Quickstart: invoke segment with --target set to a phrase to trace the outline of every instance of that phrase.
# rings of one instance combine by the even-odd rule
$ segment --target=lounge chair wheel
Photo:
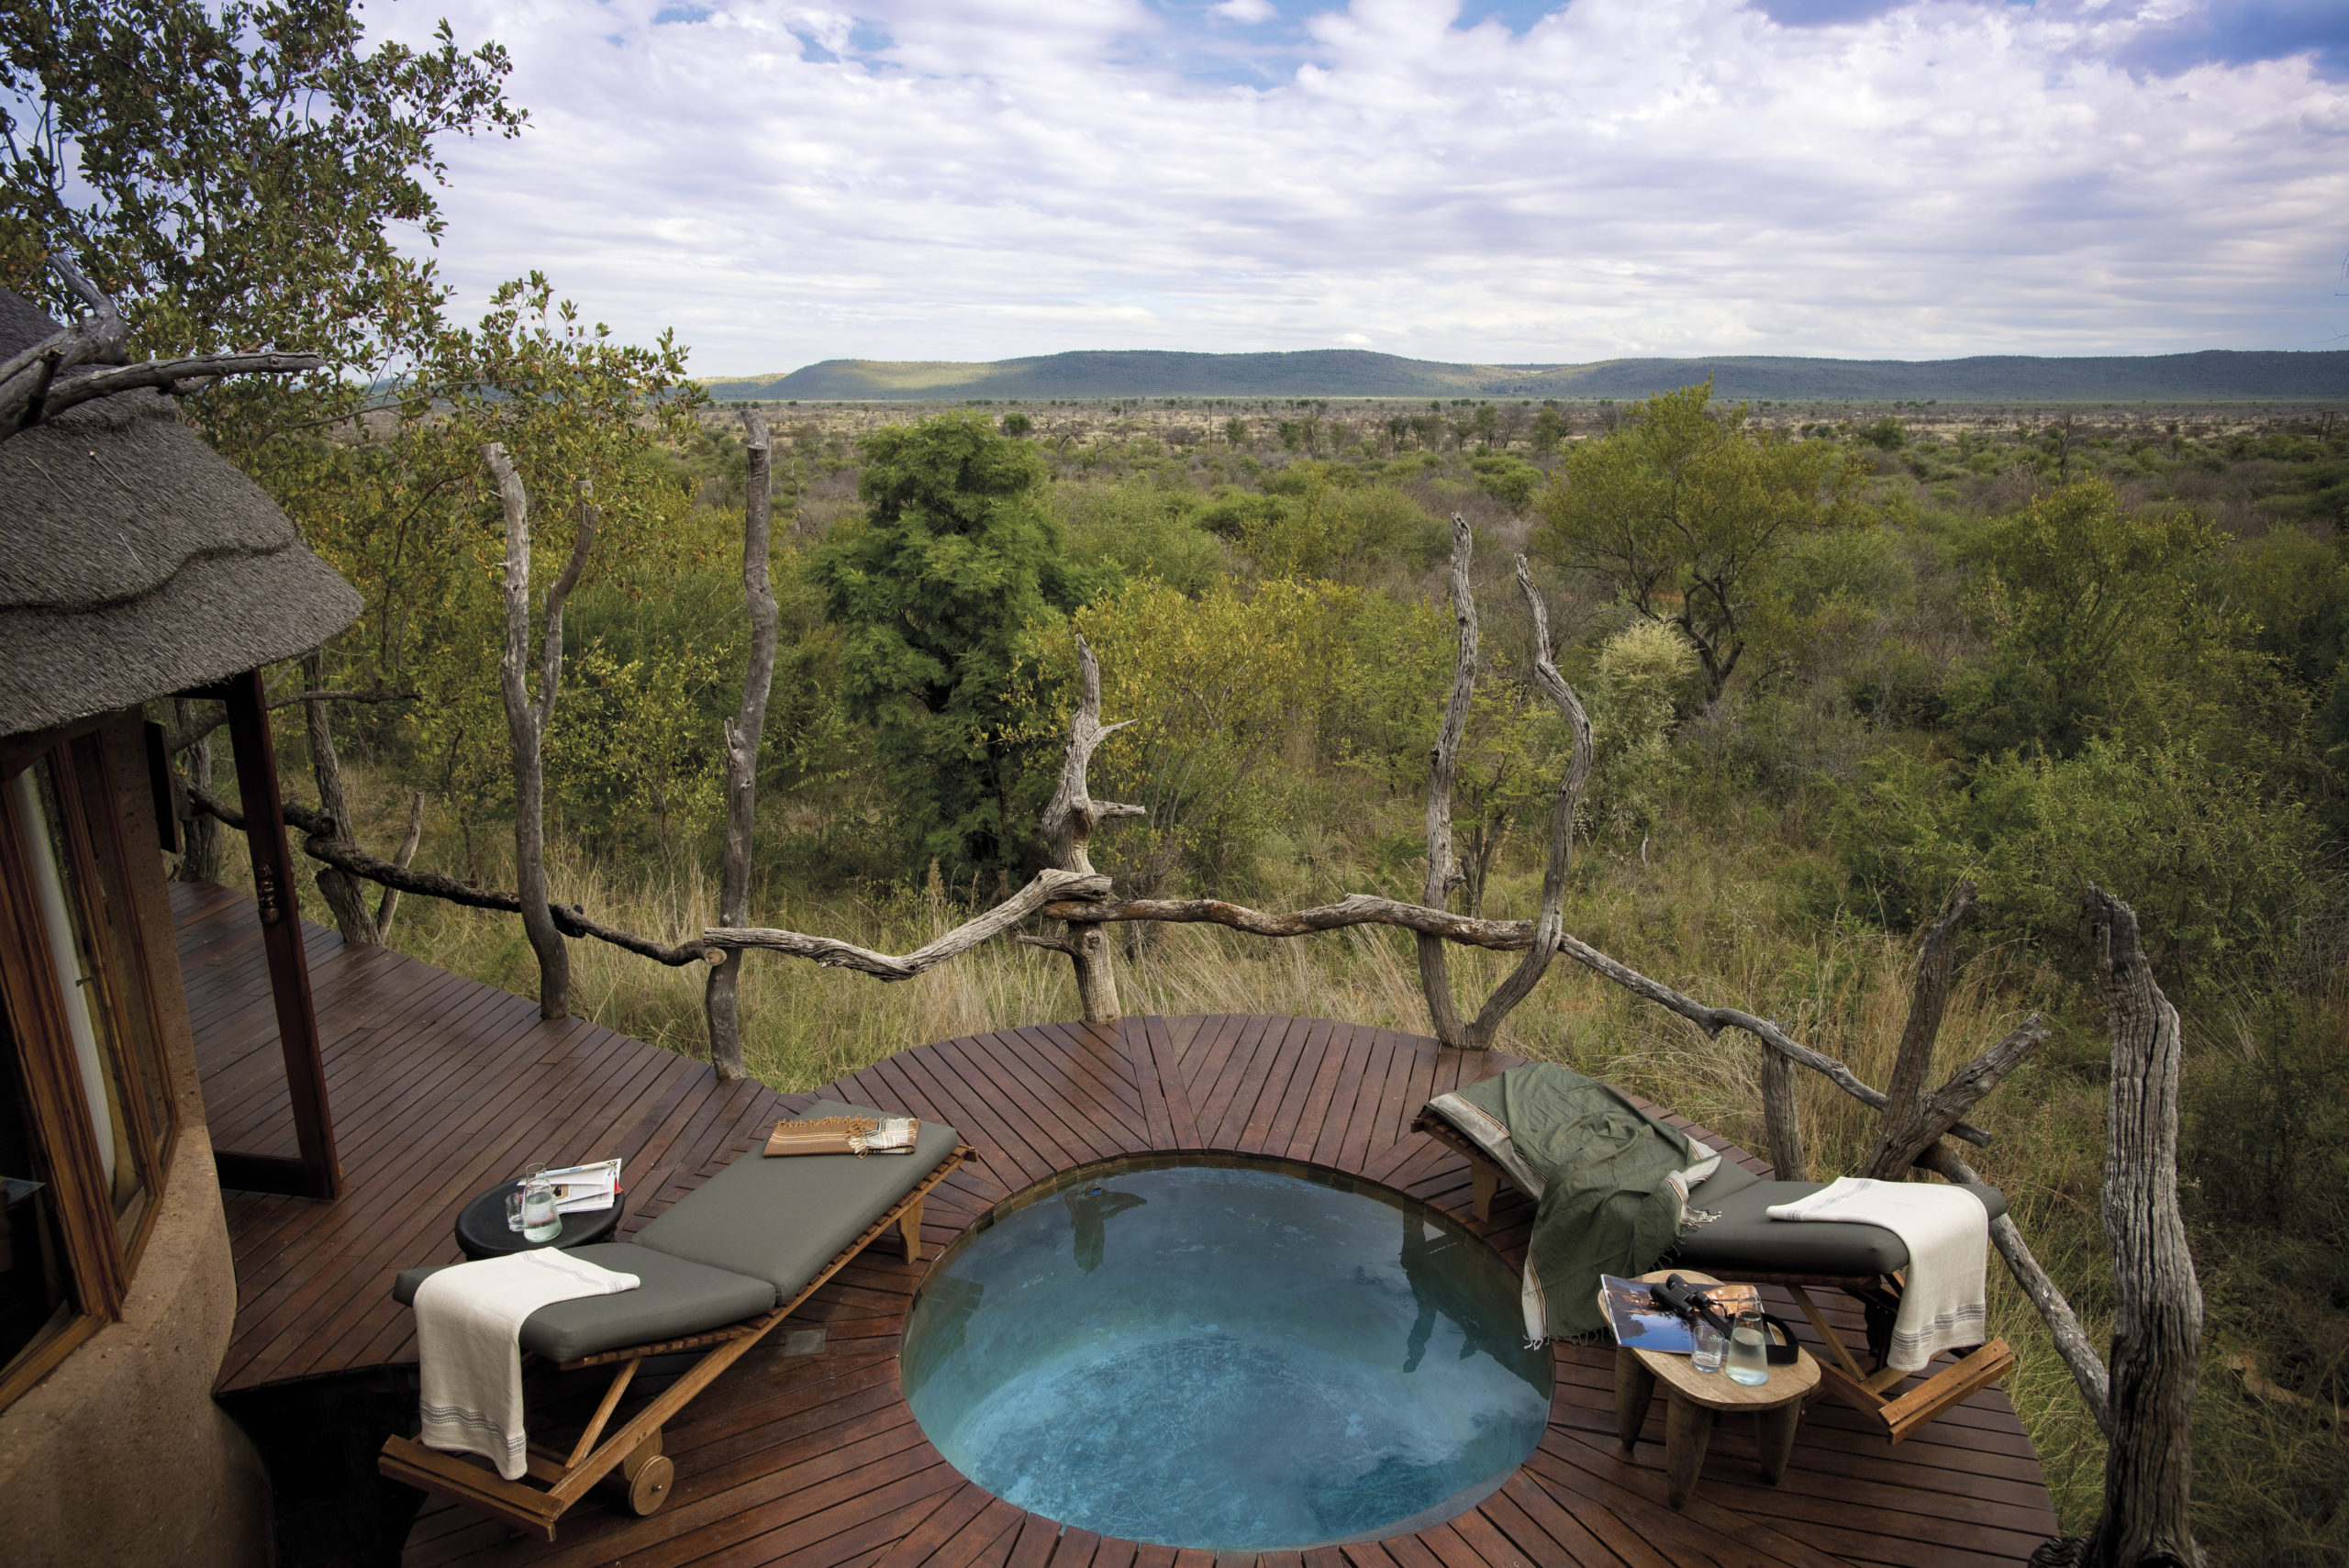
[[[639,1516],[650,1515],[660,1507],[667,1496],[674,1475],[674,1462],[665,1456],[655,1456],[645,1462],[630,1479],[629,1496],[631,1509]]]

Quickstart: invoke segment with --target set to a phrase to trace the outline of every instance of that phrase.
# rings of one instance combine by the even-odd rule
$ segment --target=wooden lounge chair
[[[1826,1354],[1819,1358],[1822,1387],[1867,1417],[1894,1444],[2006,1373],[2016,1365],[2007,1342],[1995,1339],[1965,1354],[1904,1393],[1890,1393],[1910,1375],[1885,1365],[1909,1255],[1898,1234],[1879,1227],[1839,1222],[1771,1221],[1765,1209],[1820,1191],[1826,1184],[1765,1182],[1726,1160],[1713,1174],[1688,1194],[1688,1208],[1720,1217],[1684,1233],[1670,1262],[1721,1279],[1784,1287],[1820,1336]],[[1479,1220],[1489,1219],[1492,1201],[1503,1183],[1524,1187],[1501,1163],[1431,1104],[1414,1119],[1414,1129],[1463,1153],[1470,1165],[1474,1210]],[[1813,1288],[1839,1289],[1861,1304],[1865,1317],[1867,1366],[1825,1317],[1809,1293]],[[2002,1195],[1994,1187],[1972,1186],[1993,1218],[2007,1212]]]
[[[552,1304],[530,1315],[520,1330],[521,1348],[564,1371],[611,1365],[616,1371],[590,1421],[567,1451],[531,1442],[524,1478],[507,1482],[482,1462],[395,1435],[379,1452],[378,1472],[389,1478],[457,1501],[551,1541],[559,1518],[600,1481],[617,1472],[636,1514],[651,1514],[663,1502],[674,1471],[661,1449],[662,1426],[870,1243],[897,1229],[909,1263],[919,1260],[923,1199],[973,1151],[948,1128],[924,1121],[912,1155],[798,1155],[773,1158],[747,1152],[645,1226],[630,1241],[581,1246],[573,1255],[640,1279],[636,1290]],[[647,1357],[704,1351],[686,1373],[606,1436],[638,1367]],[[410,1305],[429,1267],[404,1271],[395,1283],[395,1298]],[[867,1108],[818,1100],[803,1116],[885,1115]]]

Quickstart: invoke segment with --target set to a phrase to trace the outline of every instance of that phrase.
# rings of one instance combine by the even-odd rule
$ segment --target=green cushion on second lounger
[[[1828,1184],[1763,1182],[1738,1169],[1746,1179],[1727,1191],[1719,1186],[1734,1167],[1726,1167],[1690,1194],[1689,1208],[1718,1213],[1719,1218],[1683,1232],[1670,1262],[1731,1280],[1745,1272],[1854,1275],[1890,1273],[1909,1266],[1907,1249],[1896,1233],[1876,1226],[1831,1221],[1785,1221],[1769,1219],[1765,1209],[1820,1191]],[[1994,1219],[2007,1212],[2001,1193],[1989,1186],[1969,1186]]]
[[[525,1320],[519,1336],[522,1348],[556,1362],[570,1362],[602,1351],[676,1338],[721,1327],[770,1310],[776,1303],[775,1288],[766,1281],[685,1260],[629,1243],[598,1243],[564,1251],[582,1261],[640,1278],[639,1288],[612,1295],[584,1297],[541,1307]],[[412,1307],[417,1286],[439,1267],[403,1270],[395,1282],[395,1299]]]
[[[912,1155],[795,1155],[768,1158],[755,1146],[644,1227],[633,1239],[638,1245],[717,1268],[765,1280],[786,1301],[945,1160],[960,1140],[952,1129],[923,1121]],[[818,1100],[800,1119],[854,1114],[876,1118],[899,1114]]]

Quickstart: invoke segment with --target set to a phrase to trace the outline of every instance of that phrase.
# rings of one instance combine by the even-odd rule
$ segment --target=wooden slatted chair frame
[[[1776,1285],[1786,1289],[1821,1339],[1826,1354],[1819,1359],[1821,1386],[1835,1398],[1865,1415],[1896,1444],[1956,1405],[2006,1375],[2017,1364],[2013,1351],[2003,1340],[1990,1340],[1906,1392],[1891,1393],[1911,1374],[1885,1366],[1881,1358],[1871,1356],[1868,1367],[1820,1310],[1809,1292],[1822,1288],[1841,1290],[1869,1310],[1879,1312],[1897,1307],[1902,1282],[1898,1275],[1848,1275],[1731,1269],[1718,1262],[1709,1262],[1708,1272],[1759,1285]],[[1414,1120],[1413,1128],[1464,1155],[1471,1171],[1473,1209],[1479,1221],[1489,1221],[1493,1200],[1508,1178],[1504,1168],[1448,1121],[1424,1111]]]
[[[923,1199],[976,1150],[960,1143],[934,1170],[835,1257],[794,1296],[757,1317],[692,1335],[614,1350],[558,1364],[562,1373],[609,1365],[618,1369],[584,1429],[567,1452],[533,1442],[527,1451],[525,1479],[507,1481],[483,1464],[395,1434],[379,1451],[378,1470],[385,1477],[461,1503],[552,1542],[559,1518],[600,1482],[618,1472],[634,1513],[649,1516],[666,1499],[674,1467],[662,1451],[662,1428],[725,1371],[800,1307],[863,1250],[894,1228],[900,1233],[907,1263],[920,1262]],[[695,1365],[607,1437],[604,1434],[640,1364],[649,1358],[704,1350]]]

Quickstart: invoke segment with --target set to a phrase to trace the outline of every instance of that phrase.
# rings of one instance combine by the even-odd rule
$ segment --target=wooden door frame
[[[259,667],[184,695],[224,701],[246,828],[246,835],[297,1144],[298,1158],[215,1150],[216,1165],[223,1186],[334,1201],[342,1195],[345,1184],[337,1149],[297,901],[297,870],[289,848],[262,673]]]

